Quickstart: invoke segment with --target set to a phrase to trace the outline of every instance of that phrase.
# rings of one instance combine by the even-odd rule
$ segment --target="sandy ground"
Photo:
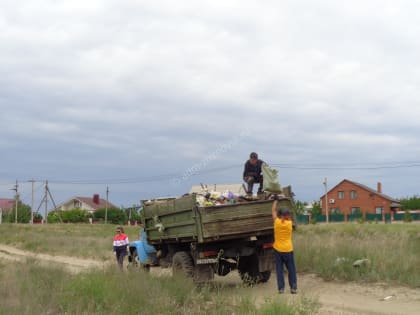
[[[321,305],[319,314],[341,314],[345,315],[362,314],[372,315],[381,314],[397,314],[406,315],[413,314],[420,315],[420,289],[413,289],[405,287],[397,287],[384,284],[370,284],[362,285],[357,283],[341,282],[327,282],[311,274],[298,274],[298,284],[299,290],[298,295],[292,295],[286,291],[286,293],[281,295],[277,294],[277,285],[274,273],[271,278],[267,283],[251,288],[258,304],[263,303],[267,298],[276,299],[292,299],[297,298],[302,295],[315,298]],[[239,277],[235,272],[224,278],[218,278],[214,281],[220,281],[224,283],[236,284],[240,283]]]
[[[420,315],[420,289],[415,289],[399,286],[391,286],[387,284],[363,284],[344,282],[327,282],[311,274],[298,274],[298,283],[299,291],[298,295],[292,295],[287,292],[281,295],[277,294],[275,273],[267,283],[246,289],[254,297],[257,304],[261,304],[268,299],[295,299],[303,295],[317,299],[321,305],[319,314],[336,315],[340,314],[345,315],[365,314],[370,315],[385,314]],[[63,256],[55,256],[24,251],[10,246],[0,244],[0,259],[25,262],[28,258],[35,259],[42,263],[48,264],[52,262],[61,264],[71,272],[75,273],[92,268],[103,268],[115,261],[100,262],[95,260]],[[228,288],[233,288],[228,294],[235,294],[234,289],[242,283],[236,271],[224,277],[216,277],[214,281],[222,283]],[[170,269],[152,268],[151,273],[155,275],[170,274]]]
[[[0,259],[4,259],[9,260],[23,262],[27,261],[29,259],[36,259],[41,264],[48,265],[52,262],[62,264],[69,272],[76,273],[85,270],[93,268],[103,268],[111,262],[102,262],[90,259],[85,259],[66,256],[55,256],[44,254],[37,253],[21,250],[11,246],[0,244]]]

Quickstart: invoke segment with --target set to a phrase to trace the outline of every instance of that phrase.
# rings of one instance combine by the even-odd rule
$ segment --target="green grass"
[[[300,226],[294,237],[295,256],[298,272],[309,272],[314,273],[326,279],[335,279],[357,281],[382,281],[416,287],[420,287],[420,275],[417,270],[420,263],[420,225],[400,224],[373,225],[369,224],[341,224]],[[352,265],[354,261],[363,258],[369,259],[369,264],[356,268]]]
[[[231,289],[218,285],[214,286],[210,285],[198,287],[185,278],[159,277],[154,277],[147,273],[140,271],[120,272],[115,268],[72,275],[55,266],[48,268],[38,265],[33,261],[29,261],[25,264],[0,264],[0,280],[3,284],[0,288],[0,295],[3,301],[0,305],[0,314],[87,314],[159,314],[166,315],[201,314],[219,315],[242,314],[248,315],[271,314],[289,314],[314,314],[317,308],[313,302],[309,303],[303,298],[290,302],[273,301],[267,300],[259,309],[255,305],[255,301],[244,291],[238,288],[234,295],[226,293]]]
[[[55,264],[47,268],[32,260],[25,263],[0,262],[0,295],[2,299],[0,306],[0,314],[194,314],[248,314],[252,315],[287,314],[314,314],[318,308],[317,302],[300,295],[295,300],[268,300],[257,306],[249,288],[227,287],[216,283],[197,287],[186,279],[164,277],[154,278],[146,273],[135,271],[120,273],[115,267],[105,270],[99,270],[72,275]],[[295,257],[298,272],[314,273],[328,280],[339,280],[364,282],[377,281],[416,287],[420,287],[420,275],[417,270],[420,263],[420,224],[364,224],[348,223],[300,226],[294,234]],[[1,243],[36,252],[99,259],[111,259],[112,240],[116,227],[112,225],[65,224],[43,225],[24,225],[0,224]],[[127,227],[126,231],[131,240],[137,239],[139,227]],[[359,268],[352,267],[353,261],[367,257],[370,263]],[[257,286],[251,290],[258,290]]]
[[[112,241],[115,234],[116,225],[112,225],[96,224],[92,225],[86,224],[55,224],[37,225],[20,224],[16,225],[12,224],[0,224],[1,243],[11,245],[21,249],[55,255],[63,255],[80,257],[85,258],[106,259],[112,251]],[[124,229],[131,242],[139,238],[139,226],[125,226]]]
[[[416,287],[420,287],[420,275],[417,271],[420,261],[420,224],[375,224],[337,223],[314,225],[300,226],[294,234],[295,257],[298,272],[314,273],[326,279],[335,279],[355,281],[382,281]],[[105,260],[114,259],[111,253],[112,247],[112,241],[115,231],[115,225],[64,224],[28,225],[0,224],[1,243],[12,245],[22,249],[56,255],[65,255]],[[140,227],[124,227],[131,241],[137,239]],[[352,264],[356,259],[368,258],[371,264],[355,269]],[[338,257],[342,262],[337,262]]]

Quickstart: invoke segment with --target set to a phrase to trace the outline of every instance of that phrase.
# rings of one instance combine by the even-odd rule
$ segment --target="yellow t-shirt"
[[[292,237],[292,221],[290,220],[284,220],[282,223],[282,220],[278,218],[277,217],[274,221],[274,239],[273,248],[279,252],[293,252]]]

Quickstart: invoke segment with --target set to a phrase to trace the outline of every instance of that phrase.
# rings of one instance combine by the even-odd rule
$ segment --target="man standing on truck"
[[[262,169],[262,165],[264,162],[258,158],[258,154],[254,152],[251,152],[249,160],[247,160],[244,166],[243,179],[247,184],[246,191],[247,195],[251,195],[252,197],[253,191],[253,187],[254,183],[259,183],[258,194],[262,193],[263,182]]]
[[[276,195],[272,207],[272,215],[274,222],[274,241],[273,246],[275,258],[276,269],[278,289],[279,293],[284,293],[285,283],[283,273],[283,265],[286,265],[288,272],[288,281],[292,295],[297,293],[297,279],[292,240],[292,233],[293,227],[290,215],[290,210],[281,208],[277,212],[277,197]]]

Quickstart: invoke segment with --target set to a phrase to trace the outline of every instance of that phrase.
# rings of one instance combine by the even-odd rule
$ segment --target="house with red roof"
[[[320,198],[322,209],[322,214],[326,214],[327,206],[329,214],[341,214],[348,215],[358,213],[365,215],[368,214],[375,214],[380,215],[394,213],[400,209],[400,204],[398,200],[387,195],[382,192],[382,185],[379,181],[377,184],[377,189],[374,189],[362,184],[346,179],[344,179]]]
[[[0,198],[0,209],[1,209],[3,214],[7,213],[11,210],[14,209],[15,205],[15,199]]]
[[[99,209],[109,208],[120,208],[109,202],[104,199],[100,198],[99,194],[94,194],[93,197],[83,197],[77,196],[70,199],[64,202],[57,206],[54,210],[62,210],[62,211],[75,209],[76,208],[88,211],[90,213],[92,213]]]

